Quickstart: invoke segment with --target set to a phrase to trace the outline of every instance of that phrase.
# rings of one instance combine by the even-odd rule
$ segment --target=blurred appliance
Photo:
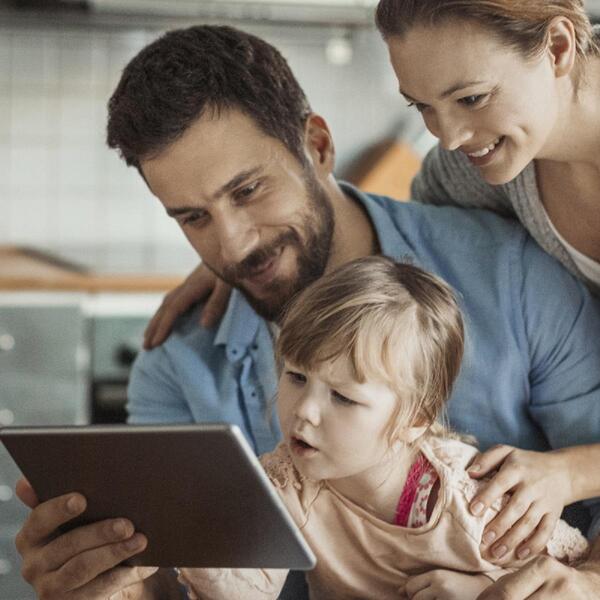
[[[82,309],[86,324],[89,373],[90,422],[95,423],[108,423],[123,422],[126,417],[125,409],[127,386],[131,366],[142,347],[144,329],[162,301],[164,292],[120,292],[100,291],[85,296]],[[34,252],[66,268],[79,272],[97,275],[144,276],[185,276],[198,264],[199,259],[190,246],[111,244],[112,245],[57,246]]]

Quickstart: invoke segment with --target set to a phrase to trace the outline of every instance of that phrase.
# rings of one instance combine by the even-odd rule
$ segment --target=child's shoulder
[[[423,444],[422,449],[430,460],[433,458],[434,466],[442,466],[443,468],[455,473],[465,472],[467,467],[478,452],[476,447],[459,439],[446,437],[430,436]]]

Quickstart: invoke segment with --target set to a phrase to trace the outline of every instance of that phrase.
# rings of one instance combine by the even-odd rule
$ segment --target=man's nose
[[[468,121],[453,114],[439,115],[435,117],[430,130],[440,141],[443,148],[450,151],[455,150],[467,142],[473,137],[473,133],[472,129],[469,125]]]
[[[245,258],[257,247],[259,239],[258,231],[254,224],[250,222],[246,218],[240,217],[226,216],[222,218],[218,228],[218,234],[223,264],[236,264],[240,262]]]

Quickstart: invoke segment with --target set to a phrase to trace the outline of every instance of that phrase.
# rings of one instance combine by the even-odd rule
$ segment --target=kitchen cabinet
[[[87,379],[88,363],[86,345],[86,324],[82,309],[81,297],[77,294],[23,294],[0,294],[0,426],[19,425],[41,425],[80,424],[87,422],[89,417]],[[35,597],[32,590],[21,578],[18,556],[14,547],[14,536],[28,513],[14,494],[14,485],[20,473],[2,446],[0,452],[0,600],[24,600]]]

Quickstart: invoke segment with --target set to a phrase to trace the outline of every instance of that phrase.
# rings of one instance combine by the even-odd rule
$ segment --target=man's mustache
[[[301,241],[295,230],[290,230],[283,233],[267,245],[254,251],[240,262],[234,265],[229,265],[223,269],[223,279],[230,282],[242,280],[253,276],[260,267],[276,256],[281,246],[288,245],[292,245],[301,246]]]

